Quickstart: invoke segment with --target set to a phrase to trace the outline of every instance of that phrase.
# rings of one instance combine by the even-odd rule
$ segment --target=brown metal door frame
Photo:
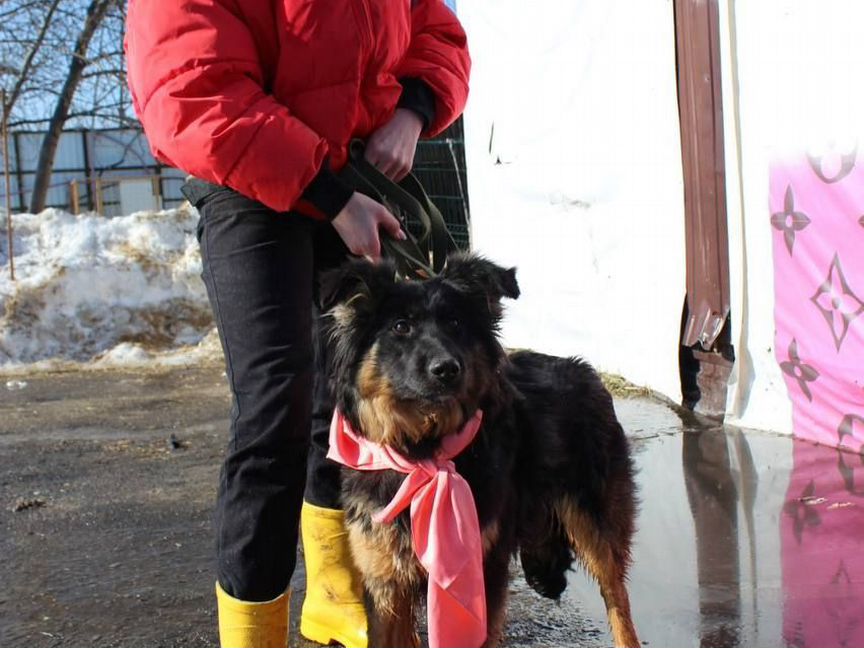
[[[720,54],[719,49],[719,10],[717,0],[674,0],[680,124],[684,187],[688,317],[682,332],[682,344],[691,347],[699,344],[703,350],[712,350],[729,314],[729,266],[725,181],[725,164]]]
[[[728,323],[730,306],[728,241],[725,176],[725,164],[718,0],[674,0],[679,110],[684,188],[686,256],[686,301],[681,333],[681,350],[679,356],[682,384],[682,401],[697,412],[721,418],[725,415],[727,384],[734,355]]]

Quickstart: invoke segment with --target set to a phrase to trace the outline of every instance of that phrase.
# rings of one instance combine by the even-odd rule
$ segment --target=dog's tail
[[[533,532],[530,538],[523,538],[520,544],[520,558],[526,581],[536,592],[547,598],[557,600],[567,585],[566,573],[571,567],[575,557],[561,523],[551,510],[544,510],[542,516],[547,519],[532,526]]]

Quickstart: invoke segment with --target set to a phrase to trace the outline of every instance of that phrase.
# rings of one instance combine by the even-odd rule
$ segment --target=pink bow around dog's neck
[[[441,448],[433,460],[411,461],[391,448],[373,442],[356,434],[338,409],[331,424],[328,458],[358,470],[392,470],[407,474],[393,500],[372,518],[376,522],[389,523],[409,505],[414,551],[428,575],[428,623],[430,648],[476,648],[482,645],[487,636],[487,627],[482,545],[477,512],[470,486],[456,471],[452,459],[468,446],[477,434],[482,420],[482,411],[478,410],[459,432],[444,439]]]

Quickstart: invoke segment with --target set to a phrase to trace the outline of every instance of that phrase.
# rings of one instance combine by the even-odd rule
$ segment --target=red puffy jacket
[[[291,210],[327,158],[337,171],[346,161],[346,146],[352,137],[366,137],[392,116],[402,90],[398,78],[420,78],[435,94],[435,119],[425,133],[432,136],[447,127],[464,109],[470,63],[464,33],[453,13],[439,0],[129,0],[125,47],[133,101],[155,157],[199,178],[230,187],[279,211]]]

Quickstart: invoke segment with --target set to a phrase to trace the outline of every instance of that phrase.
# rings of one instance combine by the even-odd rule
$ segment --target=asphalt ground
[[[211,516],[220,461],[227,438],[228,393],[221,366],[205,366],[139,371],[89,371],[4,376],[0,386],[0,646],[122,648],[217,647],[211,531]],[[513,582],[508,646],[558,646],[569,644],[575,632],[586,646],[603,645],[604,628],[561,605],[544,601],[518,579]],[[291,646],[315,646],[299,637],[296,627],[305,587],[302,556],[293,580]]]

